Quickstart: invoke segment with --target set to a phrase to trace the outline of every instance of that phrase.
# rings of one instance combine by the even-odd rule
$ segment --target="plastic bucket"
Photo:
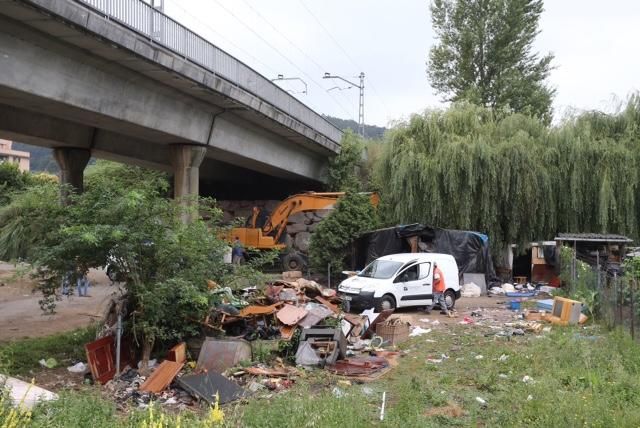
[[[521,302],[518,300],[511,300],[510,303],[510,309],[513,310],[520,310],[521,306]]]

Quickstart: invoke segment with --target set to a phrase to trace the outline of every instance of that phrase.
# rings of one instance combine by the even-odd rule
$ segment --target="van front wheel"
[[[376,306],[376,312],[380,313],[384,310],[395,309],[396,307],[396,303],[395,298],[391,295],[383,295],[378,302]]]
[[[452,289],[448,289],[444,294],[446,304],[448,309],[453,309],[455,305],[456,299],[455,293]]]

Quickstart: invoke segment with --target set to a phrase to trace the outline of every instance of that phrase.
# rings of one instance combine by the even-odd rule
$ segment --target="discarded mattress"
[[[58,399],[58,395],[50,391],[15,378],[2,375],[0,375],[0,384],[9,390],[9,396],[13,406],[22,406],[27,409],[32,409],[37,402],[56,400]]]

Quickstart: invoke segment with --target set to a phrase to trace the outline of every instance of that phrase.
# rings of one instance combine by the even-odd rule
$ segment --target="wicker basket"
[[[389,342],[393,345],[406,341],[409,337],[410,329],[410,325],[407,323],[399,323],[393,324],[381,323],[376,325],[376,335],[382,337],[385,342]]]

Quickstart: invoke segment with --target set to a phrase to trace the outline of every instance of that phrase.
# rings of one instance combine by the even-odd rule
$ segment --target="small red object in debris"
[[[476,322],[473,319],[467,316],[464,316],[463,320],[459,323],[462,324],[473,324]]]
[[[326,366],[328,370],[340,375],[350,376],[367,375],[371,374],[384,368],[388,367],[389,363],[385,358],[379,357],[356,357],[337,361],[333,366]]]
[[[172,361],[164,360],[154,371],[140,387],[141,391],[157,393],[167,388],[180,371],[185,364]]]
[[[167,359],[168,360],[180,363],[186,362],[186,344],[187,343],[183,342],[170,349],[168,354]]]
[[[104,384],[113,378],[116,371],[113,359],[114,351],[114,343],[113,336],[107,336],[87,344],[86,343],[85,348],[88,364],[91,370],[92,377],[101,384]]]

